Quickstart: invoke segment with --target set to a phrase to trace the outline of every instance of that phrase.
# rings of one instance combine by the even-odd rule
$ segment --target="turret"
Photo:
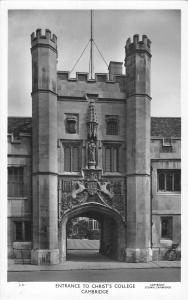
[[[132,43],[129,37],[127,41],[125,49],[126,53],[125,63],[127,79],[127,93],[128,97],[126,101],[126,145],[127,143],[126,151],[127,171],[126,169],[127,187],[127,261],[138,262],[151,260],[151,253],[150,236],[151,232],[150,213],[150,103],[151,99],[150,94],[150,65],[151,55],[150,48],[151,42],[144,34],[141,41],[138,35],[134,35]]]
[[[41,29],[37,29],[36,32],[31,34],[31,43],[32,65],[32,93],[39,89],[49,90],[56,93],[56,82],[57,72],[56,68],[57,58],[57,38],[55,34],[51,35],[51,31],[47,29],[45,31],[45,35],[42,36]]]
[[[47,46],[51,46],[53,48],[57,51],[57,38],[55,34],[52,35],[50,30],[48,29],[45,30],[45,35],[42,35],[42,33],[41,29],[37,29],[35,34],[35,32],[34,31],[31,35],[31,44],[32,48],[39,44],[46,44]]]
[[[142,35],[142,40],[139,39],[139,35],[137,34],[136,33],[133,37],[133,43],[129,37],[127,40],[125,48],[126,50],[126,57],[127,57],[139,51],[140,52],[148,52],[148,54],[151,58],[151,42],[149,38],[145,35]]]
[[[32,33],[31,38],[32,72],[32,140],[32,167],[33,175],[32,179],[33,213],[33,248],[31,258],[32,264],[54,264],[59,263],[58,234],[57,221],[57,96],[56,92],[57,72],[57,39],[55,35],[51,35],[50,30],[46,30],[44,35],[41,34],[41,30],[37,28],[36,33]]]
[[[148,39],[146,35],[142,35],[142,40],[139,40],[139,35],[137,34],[133,36],[133,41],[132,43],[130,38],[127,40],[125,50],[126,54],[125,63],[126,68],[126,72],[128,79],[128,95],[130,96],[136,94],[144,94],[148,96],[150,96],[150,70],[151,48],[151,43],[150,39]]]

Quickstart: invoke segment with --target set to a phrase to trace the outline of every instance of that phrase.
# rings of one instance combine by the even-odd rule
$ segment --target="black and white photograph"
[[[144,282],[144,292],[158,292],[172,294],[175,283],[180,290],[182,279],[181,269],[182,249],[182,169],[181,132],[182,116],[181,112],[182,32],[182,9],[177,7],[161,9],[143,8],[126,9],[89,7],[83,8],[74,7],[66,9],[47,8],[43,6],[39,9],[14,7],[7,10],[7,70],[6,157],[7,180],[6,185],[6,225],[3,230],[6,235],[7,285],[14,287],[20,286],[20,293],[29,287],[48,283],[58,294],[55,299],[67,299],[101,297],[111,299],[120,292],[122,299],[127,296],[138,299],[130,293]],[[40,299],[35,288],[23,298],[17,291],[14,299]],[[172,299],[178,299],[177,289]],[[13,299],[4,294],[4,299]],[[183,293],[182,299],[187,299]]]

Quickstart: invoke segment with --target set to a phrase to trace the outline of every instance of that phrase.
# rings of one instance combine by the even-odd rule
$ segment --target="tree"
[[[79,220],[74,226],[77,232],[78,237],[81,238],[87,238],[88,236],[88,231],[89,233],[88,226],[88,222],[85,220]]]

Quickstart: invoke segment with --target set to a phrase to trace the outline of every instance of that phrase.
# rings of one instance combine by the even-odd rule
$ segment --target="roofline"
[[[173,116],[167,117],[163,116],[165,117],[160,117],[156,116],[158,117],[152,116],[150,117],[153,118],[159,118],[160,119],[165,118],[165,119],[169,118],[173,118],[174,120],[174,118],[181,119],[181,116],[177,117],[178,116],[174,117]],[[8,116],[8,118],[32,118],[32,116]],[[120,100],[122,100],[121,97]]]

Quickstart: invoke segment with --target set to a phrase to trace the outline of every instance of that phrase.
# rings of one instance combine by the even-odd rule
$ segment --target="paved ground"
[[[42,266],[27,264],[9,264],[8,269],[10,271],[20,272],[27,271],[45,271],[47,270],[52,271],[75,270],[89,270],[87,269],[96,270],[123,269],[134,269],[169,268],[180,268],[180,261],[163,261],[159,262],[141,263],[132,263],[120,262],[112,260],[106,257],[99,254],[97,250],[68,250],[68,260],[62,264],[56,265],[40,265]]]
[[[18,272],[8,272],[8,281],[25,282],[30,282],[39,281],[46,282],[44,281],[63,282],[69,281],[82,282],[176,282],[180,281],[180,268],[154,268],[147,269],[135,269],[97,270],[83,270],[51,271]]]
[[[162,261],[146,263],[130,263],[114,261],[106,257],[99,254],[99,241],[83,240],[68,240],[67,261],[57,265],[47,265],[40,266],[28,264],[16,264],[9,261],[8,272],[8,280],[11,281],[82,281],[119,281],[123,282],[128,281],[162,281],[160,282],[180,281],[180,261]]]
[[[93,250],[98,250],[100,245],[98,244],[100,244],[99,240],[93,240],[81,239],[83,240],[75,239],[67,239],[67,249],[78,250],[78,249]]]
[[[114,262],[113,260],[107,257],[100,254],[99,255],[99,250],[93,250],[89,249],[91,250],[67,250],[67,261],[72,262],[70,261],[79,262]]]

